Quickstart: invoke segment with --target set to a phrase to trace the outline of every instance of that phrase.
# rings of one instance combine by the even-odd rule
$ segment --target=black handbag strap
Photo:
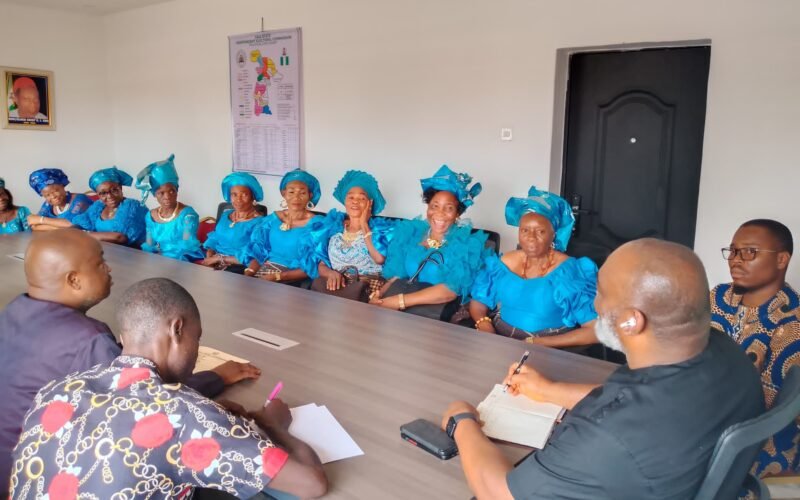
[[[422,261],[417,270],[414,274],[408,281],[408,283],[415,283],[419,275],[422,271],[428,262],[432,262],[435,264],[442,266],[444,265],[444,256],[440,250],[436,250],[432,252]],[[435,259],[438,255],[439,260]]]

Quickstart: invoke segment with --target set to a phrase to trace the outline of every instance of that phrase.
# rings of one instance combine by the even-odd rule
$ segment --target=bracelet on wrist
[[[492,320],[491,319],[489,316],[485,316],[475,321],[475,328],[479,330],[479,326],[484,322],[490,322],[490,324]]]
[[[401,311],[406,309],[406,307],[403,293],[402,293],[398,295],[399,309]]]

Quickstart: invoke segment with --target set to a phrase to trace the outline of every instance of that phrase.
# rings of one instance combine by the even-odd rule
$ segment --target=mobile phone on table
[[[458,451],[455,441],[447,435],[445,431],[438,425],[432,422],[422,419],[418,419],[401,426],[400,431],[401,437],[405,440],[423,450],[443,460],[447,460],[457,455]]]

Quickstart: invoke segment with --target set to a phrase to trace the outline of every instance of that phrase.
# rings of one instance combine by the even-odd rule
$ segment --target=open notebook
[[[488,437],[541,449],[546,444],[555,423],[564,414],[564,408],[550,403],[542,403],[533,401],[521,395],[515,396],[505,392],[503,385],[498,384],[494,386],[492,390],[477,408],[484,423],[483,431]]]

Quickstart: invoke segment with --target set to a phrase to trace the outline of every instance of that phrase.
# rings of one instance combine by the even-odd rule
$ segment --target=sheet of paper
[[[232,333],[234,335],[258,344],[267,347],[277,350],[283,350],[298,345],[298,342],[292,340],[287,338],[265,332],[252,328],[249,328]]]
[[[539,403],[522,396],[513,396],[505,392],[502,385],[495,385],[491,392],[477,407],[484,424],[483,430],[487,436],[492,438],[524,445],[540,449],[544,447],[551,433],[556,420],[565,412],[562,407],[548,403]]]
[[[364,453],[357,444],[326,407],[313,404],[309,404],[290,409],[293,419],[288,431],[311,446],[317,454],[323,464],[352,457],[363,455]]]
[[[195,374],[197,372],[211,370],[228,361],[234,361],[242,363],[247,363],[249,361],[212,348],[205,346],[199,346],[198,356],[194,370]]]

